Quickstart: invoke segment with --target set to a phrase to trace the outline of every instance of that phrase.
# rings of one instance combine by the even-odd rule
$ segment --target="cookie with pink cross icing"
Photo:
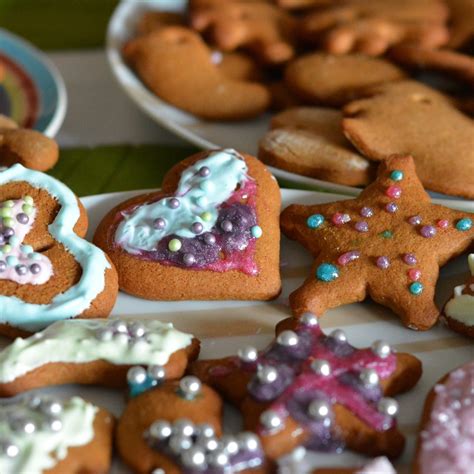
[[[427,330],[436,323],[440,312],[433,300],[440,267],[469,247],[474,238],[473,215],[432,203],[416,174],[413,158],[409,156],[393,156],[380,164],[376,180],[363,191],[357,198],[320,205],[292,205],[285,209],[281,216],[281,226],[284,233],[304,245],[314,257],[311,272],[304,284],[290,295],[290,304],[295,315],[300,315],[309,310],[321,315],[328,309],[345,304],[362,301],[369,296],[375,301],[393,310],[407,327],[418,330]]]
[[[472,473],[474,462],[474,360],[448,373],[434,386],[427,398],[423,413],[421,429],[418,440],[417,452],[413,469],[413,474],[443,474],[447,473],[466,474]]]
[[[326,452],[338,452],[346,448],[369,455],[399,456],[404,446],[404,437],[397,428],[396,417],[398,405],[392,396],[411,389],[421,377],[421,362],[410,354],[396,353],[384,341],[375,341],[371,348],[358,349],[352,346],[342,330],[336,330],[327,336],[321,329],[315,316],[310,312],[299,318],[288,318],[277,325],[276,338],[267,348],[260,352],[250,345],[240,349],[238,355],[221,359],[197,361],[191,365],[191,372],[213,387],[243,412],[245,429],[254,430],[260,437],[264,451],[269,458],[275,460],[302,445],[311,450]]]

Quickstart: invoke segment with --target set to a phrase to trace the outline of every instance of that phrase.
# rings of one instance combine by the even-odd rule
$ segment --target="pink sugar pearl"
[[[421,277],[421,271],[418,269],[410,269],[408,272],[408,276],[411,281],[418,281]]]
[[[398,186],[394,185],[390,185],[386,190],[386,195],[391,198],[394,199],[398,199],[400,198],[402,193],[402,189]]]

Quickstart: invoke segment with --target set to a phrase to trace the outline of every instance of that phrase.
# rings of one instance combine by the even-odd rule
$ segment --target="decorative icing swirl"
[[[93,424],[98,408],[78,397],[73,398],[66,402],[62,402],[42,396],[35,396],[25,397],[20,401],[0,403],[0,473],[5,474],[16,474],[20,473],[38,474],[55,467],[58,462],[66,458],[69,448],[86,445],[94,438]]]
[[[82,363],[98,360],[104,360],[117,365],[148,364],[165,366],[172,354],[190,345],[193,336],[176,330],[171,323],[164,323],[151,319],[130,320],[80,319],[70,319],[56,322],[43,331],[25,339],[18,338],[9,346],[0,352],[0,383],[7,383],[45,364],[53,362]]]
[[[0,321],[28,331],[36,331],[43,328],[56,321],[70,318],[81,313],[90,307],[93,300],[105,289],[105,270],[111,267],[104,253],[100,249],[74,233],[74,227],[80,216],[80,211],[76,197],[70,189],[60,182],[52,177],[43,173],[27,169],[20,164],[16,164],[0,173],[0,186],[12,182],[25,182],[35,188],[43,189],[59,202],[60,208],[53,222],[47,228],[54,239],[63,244],[81,266],[82,273],[78,282],[63,293],[56,295],[49,304],[41,304],[27,303],[14,296],[0,296]]]

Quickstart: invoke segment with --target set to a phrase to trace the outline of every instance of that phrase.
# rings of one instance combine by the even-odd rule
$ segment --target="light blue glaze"
[[[37,304],[27,303],[16,297],[0,296],[0,321],[28,331],[37,331],[56,321],[77,316],[90,307],[91,302],[102,292],[105,286],[105,271],[110,265],[104,253],[97,247],[76,235],[73,230],[80,216],[80,211],[76,197],[70,189],[57,180],[43,173],[26,169],[20,163],[0,172],[0,186],[7,183],[24,181],[32,186],[46,191],[59,202],[61,207],[55,219],[48,227],[50,233],[55,240],[62,243],[80,265],[82,269],[82,274],[80,280],[66,291],[54,297],[50,304]]]
[[[238,184],[242,184],[249,179],[247,174],[248,168],[244,160],[235,150],[227,149],[209,153],[209,156],[197,162],[183,171],[175,195],[149,204],[143,204],[130,213],[125,215],[118,227],[115,236],[116,242],[128,252],[134,254],[144,251],[153,251],[160,240],[169,235],[175,235],[185,238],[192,238],[196,236],[191,229],[192,224],[197,222],[203,225],[203,233],[211,230],[215,225],[218,215],[218,207],[228,199],[235,190]],[[165,229],[155,229],[153,223],[159,217],[166,221]],[[174,197],[180,201],[180,206],[176,209],[169,207],[169,201]],[[209,168],[210,172],[207,177],[200,176],[199,171],[203,166]],[[204,213],[208,213],[204,219],[200,216]]]

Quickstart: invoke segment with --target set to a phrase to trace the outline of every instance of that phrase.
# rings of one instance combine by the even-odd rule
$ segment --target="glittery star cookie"
[[[413,474],[442,474],[450,472],[460,474],[471,474],[474,461],[474,362],[470,362],[465,365],[454,370],[441,379],[433,388],[427,397],[423,413],[415,461],[413,468]]]
[[[135,377],[141,377],[142,384],[151,386],[168,379],[176,379],[183,376],[189,361],[197,358],[199,351],[199,341],[189,334],[176,330],[171,323],[164,323],[151,318],[129,320],[83,319],[70,319],[53,323],[44,330],[25,339],[17,338],[11,345],[0,351],[0,397],[13,396],[22,392],[47,386],[73,383],[78,384],[89,384],[123,389],[127,383],[127,371],[132,365],[141,364],[149,366],[148,372],[141,367],[135,370]]]
[[[294,314],[299,315],[307,311],[322,315],[326,310],[345,304],[362,301],[369,295],[374,301],[390,308],[399,315],[405,325],[413,329],[427,330],[438,321],[439,311],[434,302],[434,294],[440,266],[467,249],[474,238],[473,215],[432,204],[429,196],[424,190],[416,174],[413,158],[405,156],[394,156],[380,164],[377,179],[355,199],[320,205],[292,205],[285,209],[281,216],[281,228],[287,236],[300,242],[310,251],[315,258],[310,275],[301,287],[290,295],[290,303]]]
[[[245,429],[255,430],[260,437],[266,455],[274,460],[301,445],[316,451],[341,451],[344,447],[369,455],[399,456],[404,447],[404,438],[396,426],[397,401],[388,397],[411,389],[421,376],[421,362],[411,355],[393,352],[388,344],[377,340],[371,348],[357,349],[350,345],[343,331],[337,330],[326,336],[322,331],[314,314],[307,313],[300,319],[292,318],[282,321],[277,327],[277,339],[261,352],[248,346],[239,351],[238,356],[215,360],[194,362],[191,367],[191,372],[213,387],[243,412]]]
[[[118,269],[121,290],[143,298],[162,300],[178,300],[239,299],[268,300],[277,296],[281,286],[279,271],[279,227],[280,195],[277,183],[260,161],[253,157],[229,149],[200,153],[178,164],[165,177],[161,191],[139,196],[125,202],[112,209],[99,225],[94,239],[98,246],[105,250]]]
[[[144,391],[130,400],[119,421],[117,431],[117,446],[122,459],[136,472],[152,472],[171,474],[191,473],[214,474],[262,474],[266,472],[266,460],[258,437],[251,433],[241,433],[235,436],[228,435],[222,436],[222,400],[211,388],[202,384],[196,377],[188,376],[177,382],[167,382],[159,387]]]
[[[111,462],[114,422],[113,416],[105,410],[94,405],[81,398],[76,397],[63,401],[44,395],[34,395],[11,399],[3,399],[0,408],[0,473],[5,474],[32,473],[54,474],[71,473],[104,473],[109,472]]]

